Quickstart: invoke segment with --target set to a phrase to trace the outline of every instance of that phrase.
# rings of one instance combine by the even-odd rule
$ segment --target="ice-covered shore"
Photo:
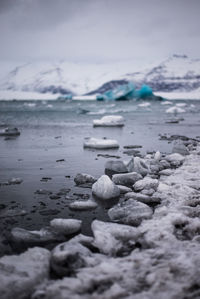
[[[95,298],[99,299],[108,298],[164,299],[191,298],[200,298],[200,292],[200,191],[200,146],[195,149],[191,147],[190,154],[183,158],[177,154],[173,154],[167,157],[167,161],[176,166],[182,164],[179,168],[170,168],[170,171],[161,171],[159,180],[150,187],[157,189],[155,197],[160,198],[161,203],[153,208],[153,215],[149,218],[142,221],[140,225],[136,227],[123,224],[93,220],[92,225],[93,237],[87,237],[80,234],[70,240],[55,247],[51,253],[41,248],[35,248],[24,253],[17,258],[16,256],[4,257],[0,259],[0,278],[3,283],[0,288],[3,299],[12,298],[17,294],[19,299],[25,296],[35,299],[43,298],[47,299],[86,298]],[[36,271],[37,263],[32,256],[31,252],[40,257],[40,266]],[[57,279],[49,277],[48,270],[49,266],[57,275]],[[137,183],[142,189],[142,184],[140,179]],[[160,157],[158,152],[155,157],[159,161]]]

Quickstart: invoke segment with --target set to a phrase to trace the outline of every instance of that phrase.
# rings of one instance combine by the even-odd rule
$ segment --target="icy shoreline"
[[[200,145],[196,147],[189,143],[190,154],[182,158],[176,155],[170,158],[174,165],[184,164],[180,167],[161,172],[157,189],[153,196],[161,199],[161,204],[156,206],[150,219],[144,219],[140,225],[136,227],[122,224],[94,220],[92,224],[93,238],[84,236],[80,234],[69,241],[57,246],[52,252],[42,248],[31,249],[18,256],[5,256],[0,259],[1,268],[0,275],[2,282],[0,288],[3,299],[10,298],[17,294],[18,298],[29,295],[33,299],[43,298],[47,299],[82,298],[132,298],[145,299],[149,298],[156,299],[164,298],[168,299],[183,298],[200,298],[200,261],[199,257],[200,247],[200,222],[199,218],[200,212],[200,154]],[[49,267],[53,268],[62,279],[50,277]],[[162,161],[158,152],[154,161]],[[40,268],[36,263],[37,258]]]

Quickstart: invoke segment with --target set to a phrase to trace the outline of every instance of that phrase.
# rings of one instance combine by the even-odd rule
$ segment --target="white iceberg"
[[[102,149],[106,149],[119,148],[119,145],[117,141],[113,139],[93,138],[86,138],[84,142],[84,147],[87,148]]]
[[[93,120],[93,126],[95,127],[100,126],[107,127],[111,127],[115,126],[120,127],[124,126],[124,118],[122,116],[116,115],[109,115],[105,116],[98,120],[98,119]]]

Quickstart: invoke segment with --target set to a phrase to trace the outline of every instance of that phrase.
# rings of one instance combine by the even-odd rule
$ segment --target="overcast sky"
[[[137,60],[152,61],[156,59],[164,58],[175,53],[182,54],[186,54],[194,58],[200,58],[200,0],[0,0],[0,60],[33,60],[66,59],[72,61],[89,62],[93,63],[102,62],[119,61],[133,59]]]

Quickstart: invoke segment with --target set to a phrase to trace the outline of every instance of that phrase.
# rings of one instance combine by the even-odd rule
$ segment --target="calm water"
[[[27,212],[27,216],[18,216],[11,220],[4,218],[0,219],[1,227],[9,230],[12,226],[18,226],[30,229],[38,229],[48,224],[51,219],[60,217],[69,218],[74,217],[83,220],[83,233],[90,234],[90,224],[93,219],[107,219],[106,207],[100,203],[96,210],[88,212],[72,212],[67,207],[70,201],[63,196],[56,200],[51,200],[48,195],[38,195],[34,193],[38,189],[48,189],[55,194],[62,188],[70,188],[69,197],[75,200],[78,196],[72,193],[85,193],[92,197],[91,190],[75,187],[73,179],[78,172],[88,173],[98,177],[104,173],[104,166],[107,159],[97,156],[98,153],[107,153],[119,156],[124,159],[130,159],[127,155],[123,154],[123,145],[142,145],[141,154],[151,151],[159,150],[170,154],[173,144],[159,140],[159,133],[179,134],[194,137],[200,135],[200,118],[199,114],[200,108],[200,102],[180,101],[188,105],[183,108],[187,111],[176,116],[185,119],[176,124],[167,124],[166,120],[176,117],[165,112],[170,106],[163,105],[159,102],[152,102],[149,107],[139,107],[137,101],[111,103],[97,102],[61,102],[55,101],[29,102],[21,101],[5,102],[1,101],[0,106],[0,124],[2,128],[6,126],[16,126],[22,134],[13,140],[0,137],[0,183],[14,177],[19,177],[23,179],[23,183],[19,185],[5,186],[0,186],[0,204],[5,204],[7,208],[24,208]],[[84,137],[104,137],[117,139],[120,145],[120,150],[94,151],[83,149],[83,143]],[[126,121],[124,128],[93,128],[92,120],[112,113],[123,115]],[[55,215],[43,216],[39,213],[50,209],[56,210],[59,214]],[[51,177],[49,181],[41,182],[42,177]],[[55,162],[63,158],[64,162]],[[5,209],[1,209],[0,213],[3,213]]]

